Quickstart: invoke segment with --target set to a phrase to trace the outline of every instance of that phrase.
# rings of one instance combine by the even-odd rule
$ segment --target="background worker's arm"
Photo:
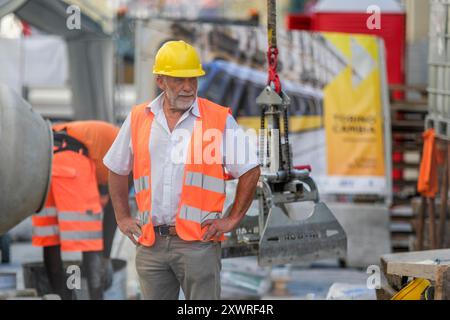
[[[260,176],[260,167],[257,166],[239,177],[234,204],[229,215],[221,219],[210,219],[202,223],[202,228],[209,225],[209,227],[203,238],[204,241],[208,241],[212,238],[219,237],[224,233],[229,232],[236,228],[248,210],[254,198],[257,183]]]
[[[138,237],[142,234],[140,228],[135,219],[131,216],[130,211],[128,200],[128,176],[119,175],[109,170],[109,190],[115,213],[117,224],[120,230],[127,236],[128,236],[133,243],[137,244],[134,236]]]

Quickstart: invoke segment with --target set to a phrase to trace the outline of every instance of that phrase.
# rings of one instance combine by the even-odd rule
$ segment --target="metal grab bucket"
[[[32,110],[31,106],[9,87],[0,84],[0,236],[32,214],[38,211],[44,206],[47,195],[50,180],[53,142],[51,127],[41,116]]]
[[[26,263],[22,265],[24,282],[25,288],[32,288],[36,289],[38,296],[43,296],[52,293],[51,290],[48,277],[43,262],[33,262],[31,263]],[[117,259],[111,259],[113,270],[113,279],[111,287],[104,292],[104,300],[127,300],[127,270],[126,266],[127,264],[125,260]],[[64,270],[68,270],[69,266],[79,266],[81,273],[81,289],[74,289],[74,295],[76,300],[89,300],[89,295],[87,281],[83,276],[84,274],[83,270],[81,266],[81,261],[64,261]]]

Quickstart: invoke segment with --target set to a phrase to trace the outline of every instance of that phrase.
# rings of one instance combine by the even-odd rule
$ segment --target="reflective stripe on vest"
[[[148,107],[148,102],[134,107],[131,113],[131,138],[133,150],[133,174],[135,189],[135,196],[138,209],[140,212],[137,217],[138,222],[141,226],[142,234],[137,241],[144,246],[150,246],[154,243],[155,237],[151,221],[151,176],[150,178],[151,159],[149,151],[149,144],[151,132],[151,128],[154,116]]]
[[[87,211],[87,213],[83,213],[75,211],[60,211],[58,215],[58,220],[65,221],[101,221],[103,217],[103,213],[92,213],[92,211]]]
[[[38,213],[37,212],[37,216],[42,217],[53,217],[57,216],[57,211],[55,207],[49,207],[45,208]]]
[[[59,220],[64,221],[101,221],[102,219],[103,214],[101,213],[97,213],[95,214],[91,212],[93,211],[87,211],[87,213],[82,213],[74,211],[62,211],[64,212],[59,212],[58,217]]]
[[[217,212],[202,211],[202,210],[192,207],[186,205],[182,205],[180,212],[180,218],[183,219],[201,223],[206,220],[211,219],[219,219],[221,215]],[[150,214],[151,213],[147,211],[141,212],[139,210],[137,218],[139,225],[143,226],[145,224],[149,223]]]
[[[33,236],[43,237],[46,236],[54,236],[59,234],[59,227],[56,225],[52,225],[54,226],[33,226],[32,232]]]
[[[204,211],[200,209],[193,207],[185,205],[182,205],[179,215],[182,219],[193,221],[201,224],[203,222],[206,220],[211,219],[219,219],[221,216],[221,214],[217,212],[212,212]]]
[[[186,175],[185,185],[190,186],[195,186],[206,190],[215,192],[225,194],[225,180],[210,176],[204,174],[199,172],[187,172]]]
[[[135,192],[138,193],[145,190],[148,190],[150,186],[149,185],[149,178],[148,176],[144,176],[137,179],[134,179],[134,182]]]
[[[148,211],[140,212],[139,210],[137,218],[138,222],[141,226],[145,224],[149,223],[150,212]]]
[[[101,231],[62,231],[61,230],[60,235],[61,240],[102,240],[103,236],[103,232]]]

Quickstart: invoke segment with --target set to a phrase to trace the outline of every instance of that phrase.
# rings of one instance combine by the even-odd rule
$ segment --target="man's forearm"
[[[250,170],[240,177],[238,182],[234,204],[228,217],[237,225],[241,220],[251,205],[252,201],[253,201],[257,183],[260,176],[260,167],[258,166]]]
[[[130,210],[128,200],[128,176],[124,176],[116,174],[109,170],[109,191],[114,209],[116,220],[118,221],[124,218],[130,217]]]

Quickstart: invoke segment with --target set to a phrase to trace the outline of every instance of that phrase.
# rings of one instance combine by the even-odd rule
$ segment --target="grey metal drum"
[[[40,115],[32,110],[31,106],[14,91],[6,86],[0,84],[0,235],[5,233],[10,229],[32,214],[41,210],[45,203],[50,182],[53,142],[50,123],[45,121]]]

